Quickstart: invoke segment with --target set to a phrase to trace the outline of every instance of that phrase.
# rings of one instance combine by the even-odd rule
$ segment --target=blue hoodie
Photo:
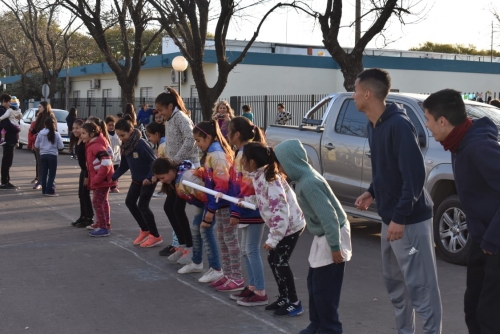
[[[498,252],[500,245],[500,149],[498,141],[498,128],[489,118],[485,117],[474,121],[471,127],[464,136],[458,147],[456,152],[452,154],[452,163],[457,191],[462,207],[467,218],[467,228],[474,241],[480,244],[481,248],[494,254]]]
[[[372,182],[368,190],[372,196],[376,200],[378,213],[386,225],[393,221],[398,224],[407,225],[421,222],[432,218],[432,202],[424,187],[426,176],[423,156],[420,150],[416,131],[404,109],[393,103],[388,105],[376,124],[375,129],[369,121],[368,126],[368,136],[371,152],[372,174]]]

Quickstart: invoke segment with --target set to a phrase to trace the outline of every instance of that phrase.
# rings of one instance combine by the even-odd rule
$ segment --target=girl
[[[304,313],[296,293],[293,274],[289,265],[289,260],[298,239],[305,226],[304,216],[298,204],[294,193],[284,178],[278,170],[278,164],[273,149],[261,143],[248,143],[244,148],[242,160],[243,168],[250,173],[256,196],[245,196],[245,200],[256,204],[263,218],[270,230],[268,237],[264,245],[265,249],[269,251],[268,260],[279,289],[279,298],[276,304],[276,308],[281,300],[285,300],[286,304],[277,309],[274,313],[277,316],[294,316]],[[267,304],[267,297],[263,298],[255,294],[237,301],[239,305],[247,306]],[[286,309],[292,304],[295,312],[291,313]]]
[[[263,265],[260,253],[260,245],[264,229],[264,223],[258,210],[252,210],[238,207],[237,205],[231,204],[231,215],[230,222],[232,226],[239,226],[242,232],[241,237],[241,243],[242,253],[247,269],[249,280],[249,286],[239,293],[232,294],[230,299],[237,300],[256,294],[261,297],[266,297]],[[236,158],[230,172],[230,195],[241,198],[248,196],[255,195],[255,190],[247,171],[243,169],[242,160],[244,146],[251,141],[265,143],[264,136],[260,129],[244,117],[236,117],[230,121],[228,129],[228,139],[231,146],[237,148]]]
[[[125,118],[118,121],[115,126],[115,130],[122,142],[121,151],[122,156],[120,166],[113,176],[113,180],[117,180],[122,175],[130,168],[132,181],[125,202],[126,205],[141,229],[139,235],[133,243],[142,247],[152,247],[160,244],[164,241],[158,232],[154,215],[149,206],[150,201],[157,183],[151,182],[152,176],[150,167],[155,158],[154,152],[145,141],[141,137],[139,130],[135,129],[131,122]]]
[[[69,149],[69,150],[71,154],[71,158],[73,159],[75,158],[74,149],[75,142],[77,139],[72,133],[73,128],[73,124],[77,116],[77,109],[73,107],[72,107],[69,112],[65,120],[66,120],[67,126],[67,131],[70,138]]]
[[[61,136],[56,130],[56,123],[50,116],[44,120],[44,128],[38,134],[35,143],[35,148],[39,149],[41,170],[40,175],[41,178],[39,182],[41,182],[42,192],[45,196],[55,197],[59,195],[54,192],[54,181],[56,174],[58,150],[64,149],[64,145]]]
[[[29,128],[28,135],[28,143],[27,148],[32,150],[35,157],[36,174],[35,172],[36,177],[30,182],[33,184],[38,184],[39,178],[39,155],[37,152],[37,150],[34,145],[36,138],[37,137],[33,134],[33,130],[34,128],[36,123],[35,121],[39,113],[39,112],[38,108],[35,113],[34,119],[33,119]]]
[[[168,87],[166,92],[159,94],[155,101],[155,107],[159,114],[166,120],[165,127],[165,132],[169,134],[166,138],[166,156],[178,164],[185,160],[191,161],[195,167],[199,167],[199,153],[193,137],[193,124],[181,98],[177,92],[172,88]],[[188,263],[192,256],[192,249],[193,245],[190,224],[185,211],[186,201],[177,195],[173,188],[169,187],[164,206],[164,210],[179,241],[179,246],[174,254],[168,255],[171,250],[166,248],[159,252],[161,256],[169,256],[169,261],[178,261],[181,257],[185,257],[181,262]]]
[[[164,125],[164,120],[163,116],[159,114],[156,110],[155,108],[154,113],[155,113],[154,120],[154,121],[159,124]]]
[[[228,283],[233,289],[227,291],[241,290],[244,288],[241,269],[240,250],[238,239],[238,228],[230,224],[229,202],[220,200],[211,195],[207,195],[208,199],[202,224],[199,226],[204,229],[202,235],[204,244],[210,244],[213,253],[218,255],[217,245],[213,236],[213,227],[217,221],[217,238],[221,249],[223,270],[216,266],[210,268],[200,280],[200,282],[213,282],[210,286],[216,288],[224,284],[230,279],[233,283]],[[216,120],[200,122],[192,131],[197,145],[204,153],[201,162],[203,166],[203,179],[206,187],[222,193],[227,193],[229,189],[229,170],[233,161],[232,151],[221,132]]]
[[[102,128],[93,122],[86,122],[82,127],[80,134],[80,138],[86,145],[85,154],[88,174],[87,185],[89,189],[93,191],[92,203],[95,211],[97,227],[88,233],[92,237],[104,237],[109,236],[110,218],[110,208],[108,196],[110,188],[117,184],[112,180],[113,172],[112,157],[107,150],[108,144],[101,132]]]
[[[137,115],[134,108],[133,104],[129,103],[127,103],[125,107],[125,110],[123,114],[123,118],[128,118],[128,119],[133,125],[135,128],[137,125]]]
[[[120,151],[121,141],[115,131],[116,118],[113,116],[108,116],[105,120],[107,131],[109,136],[111,151],[112,149],[112,158],[114,170],[117,170],[120,164],[121,160],[121,156]],[[110,193],[119,193],[118,184],[110,189]]]
[[[80,228],[83,228],[94,224],[93,217],[93,209],[90,197],[90,192],[86,182],[88,182],[88,173],[85,152],[85,142],[81,139],[82,126],[84,125],[84,121],[80,119],[76,119],[73,123],[73,131],[72,133],[75,137],[77,141],[75,147],[75,154],[81,169],[79,180],[78,194],[80,202],[80,217],[70,225]]]
[[[212,119],[218,122],[218,124],[225,139],[227,139],[227,132],[229,123],[231,119],[235,117],[233,109],[230,106],[228,102],[223,100],[215,104],[213,110]]]
[[[162,189],[165,193],[170,188],[174,188],[177,195],[197,208],[193,221],[192,229],[193,241],[193,256],[191,261],[177,271],[180,274],[202,272],[203,268],[202,251],[204,246],[207,253],[209,266],[214,267],[220,266],[219,263],[218,254],[213,253],[210,243],[202,244],[202,237],[200,233],[200,226],[202,219],[205,205],[208,201],[207,195],[204,193],[182,184],[183,179],[203,186],[204,184],[202,177],[201,169],[191,169],[192,165],[188,160],[178,165],[168,158],[159,158],[153,164],[153,172],[158,180],[163,183]],[[201,233],[204,233],[202,228]]]
[[[38,107],[38,113],[36,118],[35,123],[31,131],[31,134],[36,137],[40,131],[44,128],[45,120],[48,118],[52,118],[57,126],[57,121],[53,112],[50,104],[45,101],[41,101]],[[38,180],[33,187],[33,189],[41,189],[41,184]],[[37,161],[41,162],[40,161],[40,150],[35,147],[35,153],[38,157]],[[37,167],[39,169],[37,174],[40,175],[41,173],[41,163],[39,163]]]
[[[243,110],[242,116],[247,118],[248,119],[252,122],[253,122],[253,114],[250,106],[248,105],[243,105],[242,108],[242,112]]]

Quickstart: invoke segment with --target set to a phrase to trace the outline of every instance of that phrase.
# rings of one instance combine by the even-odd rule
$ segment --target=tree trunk
[[[355,82],[358,74],[364,70],[362,58],[362,54],[345,54],[345,56],[340,59],[335,59],[336,57],[333,56],[334,60],[339,64],[342,73],[344,78],[344,88],[349,92],[354,92]]]
[[[198,88],[198,95],[201,108],[202,115],[204,121],[210,120],[213,112],[213,107],[215,103],[217,100],[217,96],[213,94],[211,94],[209,87],[205,85],[206,86],[197,86]]]
[[[125,80],[125,82],[121,81],[119,81],[119,82],[121,89],[121,96],[122,112],[124,112],[127,104],[130,103],[134,105],[134,109],[135,111],[135,87],[134,83],[130,83],[129,81]]]

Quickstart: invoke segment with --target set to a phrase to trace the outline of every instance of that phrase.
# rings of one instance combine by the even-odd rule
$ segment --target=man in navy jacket
[[[368,136],[371,153],[372,175],[372,182],[368,190],[357,199],[355,204],[358,209],[366,210],[376,198],[377,210],[383,221],[381,237],[382,269],[385,283],[396,314],[396,325],[398,334],[414,334],[414,316],[415,312],[424,320],[423,330],[427,334],[441,334],[442,315],[440,293],[438,285],[432,228],[432,202],[424,188],[426,175],[423,157],[418,142],[418,138],[415,128],[402,107],[394,103],[386,104],[386,98],[390,89],[391,80],[387,72],[379,69],[368,69],[358,75],[353,96],[357,109],[364,113],[368,119]]]
[[[430,95],[424,102],[426,125],[433,134],[435,140],[440,142],[452,155],[452,163],[457,192],[467,220],[467,226],[471,243],[467,266],[467,284],[464,301],[465,320],[470,333],[491,334],[500,332],[500,193],[500,146],[498,140],[498,127],[487,116],[473,121],[467,117],[465,105],[459,92],[451,89],[445,89]]]

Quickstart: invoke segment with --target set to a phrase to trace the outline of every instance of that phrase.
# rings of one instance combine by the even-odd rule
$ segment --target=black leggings
[[[36,169],[36,178],[38,181],[39,175],[39,156],[35,150],[33,150],[33,153],[35,157]]]
[[[84,181],[88,173],[89,172],[81,170],[79,180],[79,187],[78,194],[80,201],[80,218],[93,219],[93,208],[90,196],[90,191],[87,186],[84,185]]]
[[[125,204],[140,227],[142,231],[147,231],[155,237],[159,237],[154,215],[149,206],[150,201],[156,187],[157,182],[149,185],[143,185],[132,180],[125,202]]]
[[[14,153],[14,145],[9,144],[5,144],[1,147],[3,147],[3,155],[1,165],[1,172],[0,170],[1,178],[1,184],[6,184],[10,183],[10,169],[12,165],[13,161]]]
[[[186,245],[186,247],[192,247],[193,245],[190,223],[185,211],[186,205],[186,201],[179,197],[173,187],[168,187],[167,197],[164,204],[164,210],[177,237],[180,245]]]
[[[298,301],[297,295],[294,282],[294,277],[291,269],[289,265],[289,260],[297,242],[302,231],[302,230],[285,237],[277,244],[276,248],[269,251],[268,262],[278,286],[279,294],[280,298],[287,298],[291,304]]]

